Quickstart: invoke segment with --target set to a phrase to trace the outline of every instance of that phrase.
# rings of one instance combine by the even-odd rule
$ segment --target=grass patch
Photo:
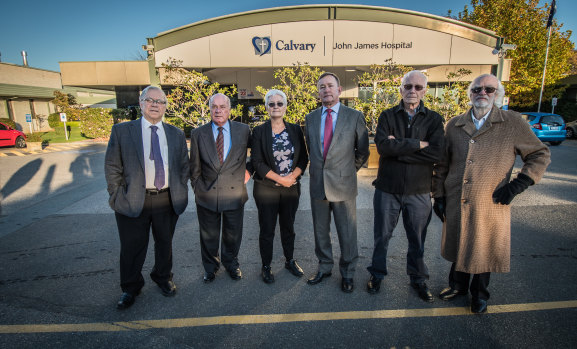
[[[53,131],[44,133],[42,137],[43,142],[48,143],[65,143],[90,139],[81,135],[80,126],[80,122],[76,121],[66,122],[66,126],[70,128],[69,137],[67,141],[64,131],[63,125],[61,125]]]

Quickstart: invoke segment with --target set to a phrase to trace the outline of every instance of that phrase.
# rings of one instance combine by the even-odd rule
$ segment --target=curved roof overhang
[[[270,24],[306,21],[342,20],[376,22],[404,25],[446,33],[479,43],[491,47],[498,47],[503,40],[492,31],[462,22],[448,18],[414,11],[393,8],[359,5],[305,5],[301,6],[279,7],[251,11],[233,14],[201,21],[160,33],[154,38],[149,39],[149,44],[153,44],[155,52],[181,43],[211,35],[234,30]]]

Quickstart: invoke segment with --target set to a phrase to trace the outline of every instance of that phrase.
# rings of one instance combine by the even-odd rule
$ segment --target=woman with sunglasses
[[[293,257],[295,236],[294,223],[300,196],[300,178],[308,163],[308,156],[303,134],[299,125],[285,122],[284,118],[287,108],[287,97],[282,91],[273,89],[267,92],[265,96],[265,106],[270,120],[254,128],[252,139],[251,160],[254,171],[254,185],[253,194],[258,210],[260,231],[259,238],[259,245],[262,262],[262,278],[265,283],[274,283],[274,277],[271,268],[274,234],[278,215],[279,220],[281,239],[285,260],[285,268],[298,278],[304,273]]]

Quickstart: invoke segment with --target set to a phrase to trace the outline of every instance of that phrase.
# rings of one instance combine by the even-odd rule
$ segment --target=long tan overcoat
[[[533,133],[528,123],[515,111],[504,111],[494,107],[480,130],[476,130],[471,115],[471,110],[450,120],[445,127],[446,151],[443,161],[436,166],[433,181],[433,197],[446,197],[446,217],[443,227],[441,254],[447,260],[456,263],[456,270],[473,274],[488,272],[508,272],[510,268],[510,206],[493,203],[492,195],[494,191],[509,182],[517,154],[524,162],[521,172],[531,178],[536,183],[541,179],[550,161],[550,150]]]

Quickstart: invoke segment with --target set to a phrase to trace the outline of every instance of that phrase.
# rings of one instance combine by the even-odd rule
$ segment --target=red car
[[[0,123],[0,146],[14,146],[18,148],[22,148],[26,147],[26,136],[23,132],[13,129],[9,126],[3,123]]]

